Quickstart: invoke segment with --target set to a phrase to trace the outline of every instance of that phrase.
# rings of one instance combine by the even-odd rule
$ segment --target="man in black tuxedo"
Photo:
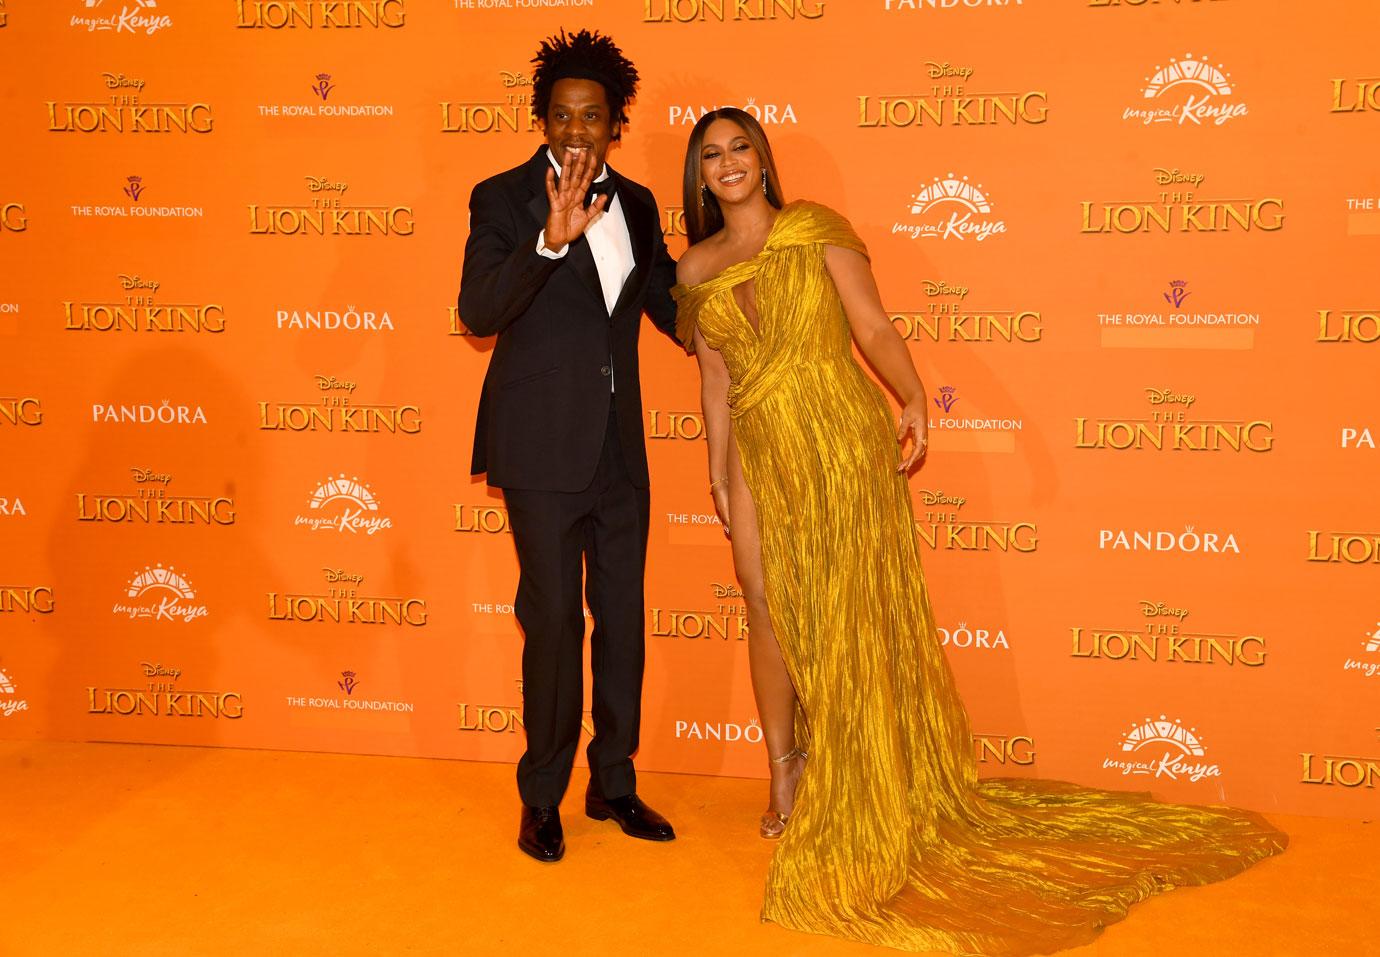
[[[592,615],[593,737],[587,751],[591,773],[585,813],[596,819],[614,819],[632,837],[672,841],[673,827],[638,798],[632,756],[638,746],[645,640],[643,587],[649,519],[649,484],[640,393],[638,343],[643,310],[674,340],[675,307],[670,295],[676,267],[663,242],[657,205],[650,191],[605,166],[608,146],[619,139],[638,73],[609,38],[583,31],[549,38],[534,59],[533,110],[547,140],[528,161],[474,187],[459,301],[460,316],[474,335],[498,335],[480,398],[472,467],[504,492],[521,572],[515,608],[524,636],[522,666],[527,747],[516,772],[523,806],[518,847],[540,861],[558,861],[565,851],[558,807],[567,786],[581,728],[584,618],[581,591]]]

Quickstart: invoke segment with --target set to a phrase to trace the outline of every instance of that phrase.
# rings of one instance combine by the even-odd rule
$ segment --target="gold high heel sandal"
[[[790,815],[777,811],[769,810],[763,813],[759,823],[759,834],[763,839],[772,840],[777,840],[782,837],[786,828]],[[768,759],[773,763],[783,765],[797,758],[808,759],[808,753],[796,747],[782,756]]]

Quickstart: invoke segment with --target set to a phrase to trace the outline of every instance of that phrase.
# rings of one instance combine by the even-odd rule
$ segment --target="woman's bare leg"
[[[766,601],[758,526],[755,505],[745,483],[736,442],[730,437],[728,453],[729,514],[734,562],[746,604],[749,632],[749,660],[753,688],[769,758],[779,758],[792,752],[796,746],[795,733],[796,693],[788,673],[778,644]],[[788,815],[793,808],[795,789],[804,765],[803,759],[797,758],[784,763],[770,762],[771,780],[769,810]]]

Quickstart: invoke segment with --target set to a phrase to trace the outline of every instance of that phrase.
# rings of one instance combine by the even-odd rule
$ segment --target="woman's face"
[[[762,187],[762,169],[761,158],[742,127],[732,120],[721,118],[712,122],[706,130],[701,150],[701,175],[704,182],[721,204],[733,204],[749,198]]]

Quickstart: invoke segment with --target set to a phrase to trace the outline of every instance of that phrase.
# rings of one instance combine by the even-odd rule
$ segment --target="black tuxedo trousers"
[[[620,441],[616,416],[610,413],[595,477],[587,488],[575,493],[504,489],[521,572],[514,610],[524,633],[522,668],[524,684],[523,714],[528,747],[518,766],[519,791],[524,803],[534,806],[557,806],[567,786],[583,719],[583,680],[584,602],[592,617],[591,651],[593,736],[587,749],[592,786],[608,798],[634,793],[636,786],[632,756],[638,748],[645,637],[644,578],[649,520],[649,491],[631,481]]]

